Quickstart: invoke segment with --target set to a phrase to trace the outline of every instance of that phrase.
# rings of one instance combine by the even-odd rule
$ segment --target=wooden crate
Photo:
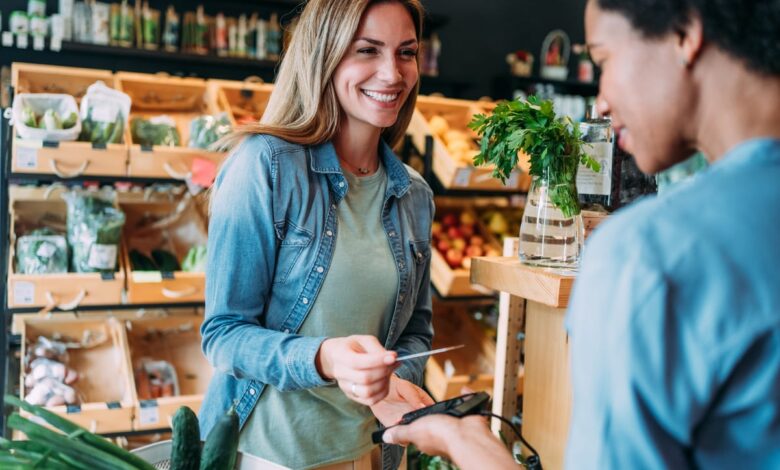
[[[21,234],[17,232],[18,225],[26,221],[33,222],[44,220],[51,220],[65,227],[66,203],[60,199],[37,200],[27,199],[13,199],[11,205],[11,219],[12,219],[8,276],[8,307],[37,307],[48,308],[57,307],[64,310],[72,310],[79,306],[121,304],[125,277],[121,257],[117,261],[117,270],[111,275],[97,273],[20,274],[16,272],[15,257],[16,239]]]
[[[104,342],[96,342],[95,346],[68,350],[68,360],[66,366],[79,372],[79,378],[73,385],[81,399],[80,405],[49,407],[49,411],[56,413],[96,433],[128,432],[132,430],[132,419],[136,402],[126,340],[120,324],[114,320],[103,318],[79,318],[66,314],[59,314],[50,318],[35,314],[19,316],[15,319],[21,330],[22,346],[22,358],[26,357],[28,345],[33,343],[40,335],[51,339],[53,335],[59,334],[80,342],[86,332],[91,332],[93,338],[105,338]],[[25,373],[23,365],[19,384],[24,384]],[[20,386],[20,397],[24,400],[24,386]]]
[[[71,178],[85,175],[102,176],[127,176],[128,144],[129,133],[125,131],[125,143],[100,146],[87,142],[49,142],[26,140],[15,136],[13,141],[11,169],[14,173],[54,174],[62,178]],[[114,77],[112,71],[20,63],[12,63],[12,83],[16,93],[61,93],[73,95],[78,101],[85,94],[88,87],[97,81],[103,81],[108,87],[114,87]]]
[[[214,101],[214,108],[226,112],[233,126],[259,121],[267,105],[274,87],[274,84],[221,80],[208,80],[209,98]]]
[[[161,115],[168,115],[175,121],[180,137],[181,146],[176,147],[154,146],[146,147],[131,141],[129,153],[128,175],[134,177],[186,179],[190,173],[193,163],[197,159],[209,160],[219,165],[225,157],[224,153],[187,147],[191,120],[205,114],[215,114],[219,111],[209,104],[206,81],[201,79],[172,77],[126,72],[118,72],[116,76],[117,88],[131,96],[133,103],[130,118],[149,118]]]
[[[433,343],[433,349],[463,344],[463,348],[429,357],[426,367],[425,385],[437,401],[448,399],[461,395],[464,387],[474,391],[484,391],[492,394],[496,349],[495,342],[470,315],[468,311],[461,306],[449,306],[438,302],[434,307],[433,324],[435,332]],[[522,370],[518,377],[518,395],[523,393]]]
[[[205,301],[205,273],[177,271],[168,273],[156,271],[134,271],[129,256],[130,247],[134,242],[134,229],[143,218],[151,217],[162,219],[176,213],[177,203],[165,202],[135,202],[120,204],[126,216],[125,239],[122,249],[123,264],[126,268],[127,286],[127,302],[131,304],[201,302]],[[169,241],[168,245],[180,264],[193,244],[206,244],[206,225],[192,199],[187,198],[178,220],[163,232]],[[187,230],[182,230],[183,225],[187,225]]]
[[[475,285],[470,282],[470,271],[467,263],[462,267],[452,269],[447,262],[444,254],[436,247],[439,237],[434,234],[432,241],[431,270],[431,281],[439,294],[443,297],[473,296],[480,295],[491,295],[492,291],[481,286]],[[485,249],[496,255],[501,252],[500,247],[483,226],[474,210],[459,201],[453,199],[437,198],[436,203],[437,210],[436,217],[436,222],[442,225],[442,220],[450,215],[466,213],[474,220],[474,234],[482,237],[485,243]]]
[[[583,221],[585,232],[585,238],[587,239],[598,225],[605,221],[609,214],[603,212],[593,211],[585,211],[584,209],[581,213]]]
[[[182,406],[187,406],[197,413],[199,409],[213,372],[212,368],[201,351],[199,329],[202,322],[202,315],[172,315],[156,318],[140,318],[128,319],[124,321],[133,372],[139,367],[143,358],[167,361],[175,368],[180,392],[178,396],[150,399],[137,392],[137,384],[133,378],[138,400],[135,409],[133,424],[133,430],[157,429],[170,427],[172,418],[178,408]]]
[[[443,118],[447,123],[449,130],[463,133],[467,136],[470,149],[469,156],[478,153],[479,147],[475,140],[478,136],[466,126],[475,114],[486,113],[494,106],[490,103],[421,96],[417,98],[416,108],[408,129],[414,143],[420,151],[425,150],[425,136],[432,136],[434,141],[432,166],[434,172],[445,188],[483,190],[527,191],[530,184],[530,176],[518,168],[513,172],[505,185],[492,176],[492,168],[486,166],[477,168],[458,155],[445,142],[445,134],[439,133],[437,127],[431,125],[432,119]]]

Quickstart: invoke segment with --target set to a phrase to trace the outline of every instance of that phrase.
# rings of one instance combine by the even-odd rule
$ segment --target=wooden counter
[[[525,321],[525,371],[523,401],[523,436],[539,452],[544,469],[559,469],[563,466],[571,404],[571,392],[568,353],[568,338],[564,327],[565,311],[575,276],[551,270],[525,266],[515,257],[483,257],[472,259],[471,282],[502,292],[502,304],[508,307],[500,309],[493,402],[493,413],[508,417],[513,415],[517,407],[515,389],[520,357],[520,343],[517,337]],[[513,433],[497,420],[493,420],[494,433],[501,429],[509,440]]]

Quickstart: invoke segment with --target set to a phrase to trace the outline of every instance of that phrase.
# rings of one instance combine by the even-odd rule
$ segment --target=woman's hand
[[[370,406],[375,404],[387,396],[390,386],[390,377],[397,366],[396,361],[397,353],[385,349],[374,336],[367,335],[326,339],[321,345],[315,360],[317,368],[321,376],[327,380],[336,380],[339,387],[351,400],[364,405]]]
[[[372,406],[371,409],[376,418],[385,426],[389,426],[398,423],[401,419],[403,415],[411,411],[434,404],[434,400],[422,389],[409,381],[400,378],[393,374],[390,380],[389,392],[385,398]]]

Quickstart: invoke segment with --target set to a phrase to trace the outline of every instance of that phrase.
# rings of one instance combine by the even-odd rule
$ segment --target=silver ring
[[[353,382],[351,385],[351,389],[350,390],[353,397],[357,397],[356,388],[356,383]]]

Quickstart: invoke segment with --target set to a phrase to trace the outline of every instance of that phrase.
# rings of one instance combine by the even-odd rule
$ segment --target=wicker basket
[[[168,440],[159,442],[133,450],[132,452],[153,465],[160,470],[168,470],[170,467],[170,456],[172,449],[172,440]],[[248,454],[239,453],[236,465],[236,470],[290,470],[287,468]]]

